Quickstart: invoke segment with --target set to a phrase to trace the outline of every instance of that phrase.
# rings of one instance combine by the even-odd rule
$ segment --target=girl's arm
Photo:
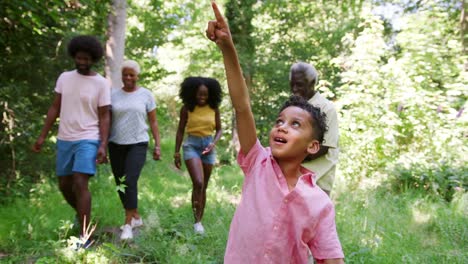
[[[220,112],[218,107],[215,111],[215,126],[216,131],[215,136],[212,142],[212,143],[209,144],[202,153],[203,154],[209,153],[214,147],[220,138],[222,134],[222,127],[221,125]]]
[[[179,169],[181,168],[181,162],[180,149],[182,142],[186,125],[188,116],[187,107],[186,109],[185,105],[181,108],[180,113],[180,117],[178,127],[176,134],[176,141],[174,158],[174,162],[175,166]]]
[[[159,133],[157,117],[156,112],[156,107],[155,109],[147,113],[148,117],[149,123],[154,141],[154,145],[153,158],[155,160],[159,160],[160,158],[161,153],[160,148],[160,137]]]
[[[235,112],[238,134],[242,153],[247,154],[255,143],[257,139],[255,122],[251,108],[249,95],[247,87],[243,77],[236,50],[227,24],[221,14],[215,2],[212,2],[212,6],[216,19],[216,20],[208,22],[208,27],[206,33],[208,38],[217,44],[223,55],[229,93]]]

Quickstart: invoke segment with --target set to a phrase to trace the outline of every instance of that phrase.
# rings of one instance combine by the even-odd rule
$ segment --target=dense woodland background
[[[280,0],[219,0],[228,19],[240,57],[245,77],[250,90],[260,138],[264,141],[279,107],[289,94],[288,77],[290,64],[299,60],[313,63],[320,72],[318,90],[335,103],[339,115],[341,154],[334,197],[337,202],[342,195],[352,195],[378,189],[396,196],[415,191],[425,199],[441,202],[447,209],[456,202],[457,216],[464,220],[468,219],[468,116],[466,111],[468,88],[468,21],[465,1],[455,0],[361,0],[324,0],[320,1]],[[62,71],[73,69],[74,65],[66,52],[67,41],[77,34],[93,34],[105,44],[109,39],[109,17],[119,0],[25,0],[0,2],[0,169],[0,204],[8,208],[19,199],[29,199],[32,190],[46,179],[53,179],[55,130],[51,134],[41,155],[33,154],[29,149],[39,133],[52,98],[55,81]],[[225,83],[224,71],[220,51],[204,37],[206,23],[213,17],[209,1],[163,0],[128,0],[126,5],[124,57],[138,61],[142,66],[140,84],[152,90],[158,104],[158,115],[163,139],[167,146],[161,155],[167,164],[171,163],[178,111],[182,103],[177,96],[179,85],[184,77],[195,75],[214,77]],[[218,150],[219,166],[235,166],[231,106],[226,95],[222,105],[222,119],[225,132]],[[468,231],[465,225],[456,246],[467,249]],[[95,69],[104,75],[106,63],[104,59]],[[468,260],[465,252],[459,260]]]

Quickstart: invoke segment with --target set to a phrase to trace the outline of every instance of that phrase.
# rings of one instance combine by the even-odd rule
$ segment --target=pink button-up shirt
[[[246,156],[239,152],[238,162],[245,175],[241,201],[237,208],[231,223],[224,263],[308,263],[308,249],[310,249],[315,259],[331,259],[344,257],[336,230],[334,207],[328,196],[313,181],[313,173],[304,168],[300,168],[303,174],[299,179],[294,189],[289,191],[287,183],[278,165],[271,154],[270,148],[263,148],[258,140]]]

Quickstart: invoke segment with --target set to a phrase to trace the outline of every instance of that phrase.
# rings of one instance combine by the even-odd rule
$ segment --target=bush
[[[413,164],[408,168],[402,165],[400,166],[396,166],[390,181],[393,190],[399,192],[404,192],[409,189],[414,189],[423,191],[430,195],[441,197],[448,201],[452,200],[457,188],[467,191],[468,189],[468,167],[452,167],[452,165],[446,164],[424,164]]]

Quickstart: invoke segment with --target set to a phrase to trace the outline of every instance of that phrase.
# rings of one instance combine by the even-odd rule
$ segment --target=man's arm
[[[250,100],[248,90],[245,81],[243,77],[236,50],[227,24],[221,14],[215,2],[212,2],[212,6],[216,19],[216,20],[208,22],[208,27],[206,33],[208,38],[217,44],[221,51],[224,59],[225,70],[227,79],[229,93],[235,112],[239,141],[241,146],[241,150],[244,154],[248,153],[257,140],[255,123],[252,111],[250,105]]]
[[[56,92],[51,106],[49,107],[44,124],[44,125],[41,131],[40,135],[32,147],[33,152],[40,152],[43,144],[47,135],[60,113],[61,107],[61,94]]]
[[[98,107],[99,125],[100,140],[100,144],[97,155],[97,163],[99,164],[103,163],[107,163],[107,153],[106,153],[108,141],[110,124],[110,112],[109,105],[105,105],[107,106]]]

